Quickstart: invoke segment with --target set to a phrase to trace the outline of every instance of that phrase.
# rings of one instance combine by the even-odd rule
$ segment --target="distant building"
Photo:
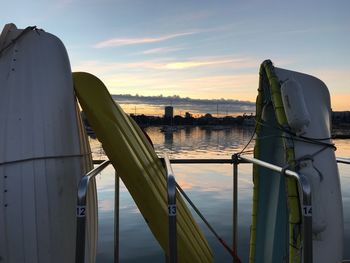
[[[185,113],[185,118],[187,118],[188,119],[192,117],[192,116],[193,115],[188,112]]]
[[[173,118],[173,107],[171,106],[167,106],[166,105],[165,110],[164,118],[171,119]]]

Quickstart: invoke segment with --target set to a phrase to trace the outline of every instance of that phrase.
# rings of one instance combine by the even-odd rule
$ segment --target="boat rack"
[[[172,263],[177,262],[176,231],[176,189],[177,187],[191,205],[194,206],[182,190],[176,183],[175,176],[170,164],[233,164],[233,241],[232,250],[236,252],[237,246],[237,239],[238,233],[237,229],[238,205],[238,164],[251,164],[256,165],[278,172],[283,176],[295,178],[298,184],[298,190],[300,198],[300,212],[303,216],[303,228],[304,240],[303,244],[304,248],[303,259],[304,263],[313,263],[312,246],[312,214],[310,213],[312,205],[311,200],[311,188],[307,178],[303,175],[267,162],[251,157],[234,154],[231,159],[173,159],[169,160],[167,156],[160,158],[167,172],[168,204],[169,226],[169,255],[166,259],[167,262]],[[94,160],[94,163],[99,165],[82,177],[78,185],[77,204],[77,209],[76,256],[76,263],[84,263],[85,257],[85,239],[87,196],[89,184],[93,178],[104,170],[111,162],[108,160]],[[115,196],[114,219],[114,262],[119,262],[119,176],[115,172]],[[337,158],[337,163],[350,164],[350,158]],[[343,263],[350,263],[350,260],[343,260]],[[202,216],[200,216],[210,228],[210,226]]]

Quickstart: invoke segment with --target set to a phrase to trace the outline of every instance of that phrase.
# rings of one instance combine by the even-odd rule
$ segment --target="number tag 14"
[[[312,206],[303,206],[303,215],[307,217],[311,217],[312,215]]]

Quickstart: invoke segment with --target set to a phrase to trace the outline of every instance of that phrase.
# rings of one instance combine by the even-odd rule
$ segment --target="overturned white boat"
[[[77,185],[81,177],[92,168],[91,152],[78,112],[74,94],[69,60],[64,46],[58,38],[34,27],[18,30],[14,24],[7,24],[0,35],[0,200],[0,262],[73,262],[75,258],[76,212]],[[87,246],[86,262],[94,262],[96,253],[97,225],[97,211],[95,185],[90,188],[88,213]]]
[[[306,262],[306,259],[319,263],[342,262],[343,234],[343,220],[341,190],[337,165],[334,152],[335,148],[331,139],[331,110],[329,93],[325,84],[313,76],[274,67],[269,59],[263,63],[260,70],[259,94],[257,100],[257,124],[256,131],[257,135],[254,156],[259,159],[299,173],[306,178],[310,186],[312,206],[304,205],[303,197],[300,193],[300,186],[294,178],[286,178],[279,173],[255,164],[254,173],[253,222],[251,230],[250,262]],[[306,227],[312,227],[312,242],[305,234]],[[308,218],[312,218],[312,222],[307,222]]]

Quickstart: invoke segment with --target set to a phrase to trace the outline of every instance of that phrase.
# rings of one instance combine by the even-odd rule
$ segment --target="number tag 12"
[[[85,217],[86,215],[86,206],[77,206],[76,210],[77,214],[77,217]]]

